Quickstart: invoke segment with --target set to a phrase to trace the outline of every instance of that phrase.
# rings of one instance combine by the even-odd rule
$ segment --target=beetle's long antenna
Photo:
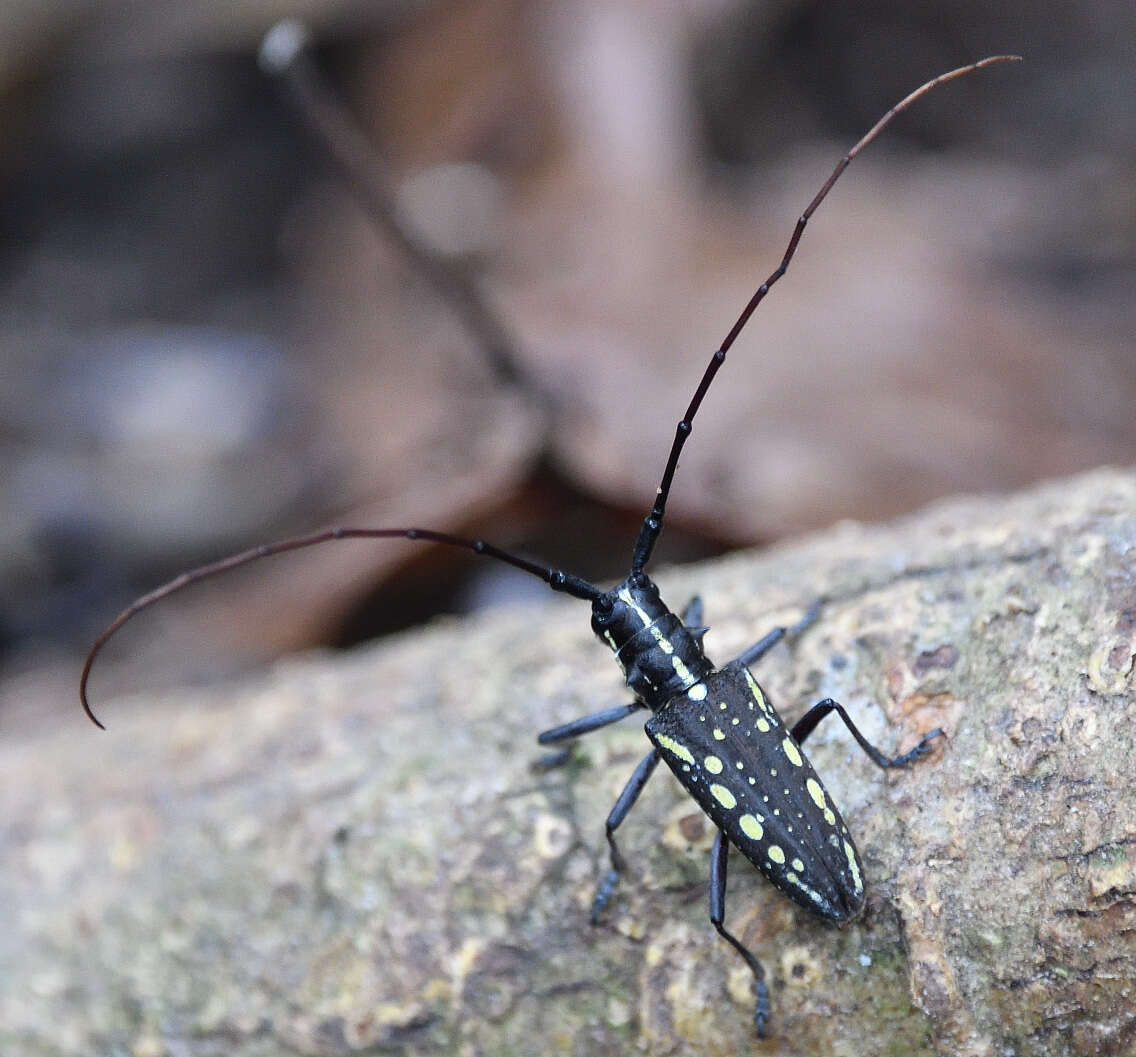
[[[757,307],[772,287],[786,272],[808,221],[853,159],[875,139],[894,117],[937,86],[993,64],[1021,60],[1019,55],[996,55],[953,70],[938,76],[920,86],[885,113],[880,119],[839,161],[831,174],[798,219],[780,264],[758,288],[711,359],[682,419],[678,423],[675,436],[653,507],[645,518],[633,552],[631,576],[636,576],[644,569],[660,534],[667,501],[682,449],[692,430],[693,420],[727,353]]]
[[[326,86],[308,51],[310,36],[301,22],[288,18],[274,25],[263,39],[259,53],[259,65],[267,73],[280,79],[289,97],[311,131],[332,158],[373,223],[396,246],[462,322],[479,345],[497,376],[509,385],[522,386],[546,404],[552,399],[523,368],[513,335],[473,282],[432,249],[396,204],[381,158]]]
[[[465,538],[421,528],[380,529],[336,527],[255,547],[183,573],[132,602],[100,634],[87,654],[80,680],[80,699],[88,718],[101,729],[106,729],[90,708],[87,693],[87,684],[94,661],[104,645],[123,625],[138,613],[170,595],[198,581],[218,575],[260,559],[337,540],[355,539],[404,538],[411,540],[423,540],[466,549],[496,559],[541,579],[553,589],[594,603],[603,597],[603,592],[585,579],[563,571],[553,569],[512,554],[482,540]]]

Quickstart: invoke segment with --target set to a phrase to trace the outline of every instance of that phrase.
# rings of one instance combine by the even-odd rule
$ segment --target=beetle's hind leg
[[[759,1038],[764,1038],[770,1010],[769,997],[763,968],[759,960],[731,933],[724,926],[728,844],[724,831],[718,830],[711,854],[709,889],[709,914],[711,922],[721,937],[730,943],[747,964],[754,977],[754,989],[756,998],[754,1014],[756,1033]]]
[[[885,769],[905,767],[929,752],[934,739],[943,735],[941,728],[936,728],[926,734],[916,746],[907,752],[895,757],[888,757],[871,744],[859,731],[843,706],[831,698],[826,698],[815,705],[794,724],[790,734],[798,744],[802,744],[823,718],[833,711],[837,712],[862,749],[877,766]]]

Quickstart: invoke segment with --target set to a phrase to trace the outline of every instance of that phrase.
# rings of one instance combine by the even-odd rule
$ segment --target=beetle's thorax
[[[597,637],[611,649],[625,674],[626,683],[638,700],[654,711],[658,711],[671,699],[704,679],[714,669],[696,638],[661,600],[657,586],[644,574],[637,574],[619,584],[593,605],[592,627]]]

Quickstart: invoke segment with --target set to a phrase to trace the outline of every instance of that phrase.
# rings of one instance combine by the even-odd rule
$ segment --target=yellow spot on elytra
[[[806,780],[806,788],[810,796],[819,809],[827,810],[827,804],[824,792],[818,781],[811,777]]]
[[[831,809],[827,808],[824,811],[824,816],[827,824],[835,826],[836,820],[835,816]]]
[[[794,858],[791,864],[795,870],[803,872],[804,868],[804,862],[798,858]]]
[[[719,708],[721,711],[725,711],[729,708],[727,702],[722,702],[719,704]]]
[[[740,723],[740,719],[738,717],[734,717],[730,720],[732,725],[737,725]]]
[[[744,834],[754,840],[761,840],[763,836],[763,828],[757,818],[751,814],[746,813],[739,820],[739,826]]]
[[[756,726],[759,731],[763,733],[766,733],[770,731],[770,725],[766,719],[762,718],[758,718],[756,722]]]
[[[814,903],[823,905],[826,901],[822,898],[816,890],[803,883],[795,872],[791,871],[787,871],[784,875],[785,879],[807,894],[812,899]]]
[[[746,668],[745,673],[748,686],[754,699],[762,709],[768,713],[770,710],[763,692],[750,672]]]
[[[687,695],[690,700],[697,701],[701,701],[705,699],[707,695],[707,688],[704,683],[697,683],[687,691]]]
[[[729,789],[719,784],[711,784],[710,789],[711,793],[722,806],[728,809],[733,809],[737,803],[736,799]]]
[[[799,767],[802,766],[803,762],[799,749],[788,735],[783,739],[782,746],[786,756],[792,764]]]
[[[744,770],[744,762],[738,760],[735,765],[738,770]]]
[[[771,845],[767,850],[767,854],[772,861],[779,865],[785,864],[786,859],[784,851],[777,845]]]
[[[862,881],[859,866],[854,848],[846,839],[843,843],[844,848],[852,876],[854,886],[857,893],[862,892]]]
[[[713,774],[718,774],[722,772],[723,766],[721,759],[713,755],[707,755],[704,760],[704,765],[706,770]]]
[[[726,734],[719,728],[714,728],[712,732],[713,736],[715,740],[725,740]]]
[[[656,736],[659,745],[678,758],[689,764],[694,764],[695,760],[691,752],[682,744],[666,734],[660,734]]]

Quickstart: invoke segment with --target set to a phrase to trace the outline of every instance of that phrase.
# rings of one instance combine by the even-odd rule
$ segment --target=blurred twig
[[[388,237],[458,316],[479,345],[496,376],[507,385],[524,388],[543,403],[551,404],[551,398],[523,366],[515,337],[473,282],[430,248],[396,204],[383,161],[329,89],[307,51],[310,38],[306,27],[293,19],[277,23],[264,37],[259,54],[261,69],[280,78],[292,102],[337,165],[375,225]]]

